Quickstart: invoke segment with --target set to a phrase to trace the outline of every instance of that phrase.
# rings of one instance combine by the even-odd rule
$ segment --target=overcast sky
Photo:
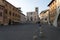
[[[39,7],[39,13],[43,10],[47,9],[48,7],[47,6],[50,2],[52,0],[6,0],[15,6],[17,7],[21,7],[21,9],[24,15],[25,14],[26,16],[26,12],[33,11],[35,10],[35,7]]]

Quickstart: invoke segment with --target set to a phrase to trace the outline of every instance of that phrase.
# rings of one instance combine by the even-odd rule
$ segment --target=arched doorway
[[[31,19],[30,17],[31,21],[33,21],[32,16]]]
[[[57,26],[60,27],[60,14],[59,14],[57,22]]]
[[[11,25],[11,20],[9,18],[9,25]]]

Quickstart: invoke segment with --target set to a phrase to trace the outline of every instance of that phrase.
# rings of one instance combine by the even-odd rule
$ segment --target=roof
[[[49,10],[45,10],[40,13],[40,14],[45,13],[50,10],[48,9]]]
[[[20,14],[26,16],[22,13],[20,13]]]
[[[36,12],[27,12],[27,14],[34,13]]]
[[[50,4],[54,2],[56,0],[53,0],[47,5],[50,6]]]
[[[35,11],[30,11],[32,12],[26,12],[29,13],[33,13]]]
[[[5,0],[5,2],[14,7],[15,9],[16,7],[12,5],[12,4]]]
[[[17,10],[17,11],[21,13],[22,11],[21,12],[21,7],[16,7],[7,1],[5,0],[4,1]]]
[[[16,7],[7,1],[5,0],[4,1],[16,9],[16,10],[20,11],[21,10],[17,9],[17,7]]]

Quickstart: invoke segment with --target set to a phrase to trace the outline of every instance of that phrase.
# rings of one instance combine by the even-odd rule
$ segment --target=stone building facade
[[[20,18],[20,23],[23,23],[21,24],[26,23],[26,17],[23,13],[19,14],[21,15]]]
[[[49,10],[45,10],[41,12],[39,16],[40,16],[40,22],[43,23],[48,23],[49,25]]]
[[[38,17],[39,19],[38,12],[38,7],[36,7],[34,12],[27,12],[27,21],[31,23],[35,23],[38,22]]]
[[[50,15],[50,24],[54,25],[55,27],[59,26],[60,22],[60,16],[59,18],[60,14],[60,11],[59,13],[60,9],[60,0],[52,0],[48,5],[49,7],[50,13],[49,17]]]
[[[5,0],[0,0],[0,24],[6,25],[10,24],[19,23],[20,21],[20,16],[21,10],[20,10]]]

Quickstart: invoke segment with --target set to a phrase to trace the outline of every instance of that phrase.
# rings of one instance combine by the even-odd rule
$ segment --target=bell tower
[[[35,11],[38,15],[38,7],[37,8],[36,6]]]

